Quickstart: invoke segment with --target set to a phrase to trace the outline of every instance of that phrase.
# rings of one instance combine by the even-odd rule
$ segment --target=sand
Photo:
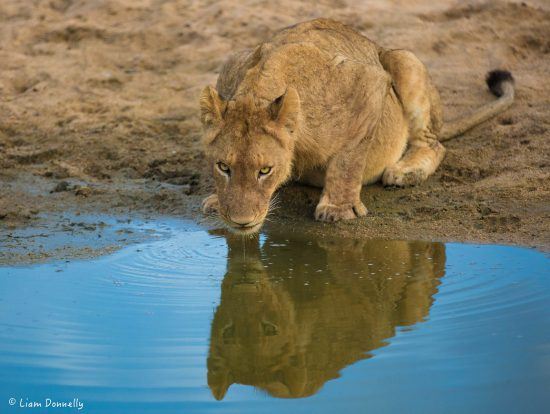
[[[547,250],[550,245],[550,78],[550,5],[544,1],[521,2],[401,1],[281,1],[70,0],[2,0],[0,6],[0,226],[4,228],[37,224],[50,212],[70,211],[136,214],[165,214],[203,221],[199,209],[200,199],[212,192],[212,182],[201,151],[197,98],[204,85],[213,83],[226,56],[233,51],[255,45],[280,28],[319,16],[342,20],[385,47],[412,49],[427,66],[441,94],[447,120],[493,99],[484,85],[485,72],[498,67],[512,71],[517,84],[517,99],[511,109],[447,144],[447,156],[437,173],[423,185],[408,189],[383,189],[379,184],[364,189],[363,198],[370,212],[365,219],[333,225],[315,223],[311,216],[320,191],[292,184],[281,190],[282,205],[272,220],[320,233],[335,232],[347,236],[521,244]]]

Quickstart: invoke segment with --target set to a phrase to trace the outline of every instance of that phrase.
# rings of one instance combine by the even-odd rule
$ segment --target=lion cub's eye
[[[272,168],[273,167],[264,167],[259,170],[259,175],[262,176],[268,175],[271,172]]]
[[[228,165],[222,162],[218,162],[217,165],[218,169],[223,173],[227,175],[231,174],[230,173],[230,169]]]

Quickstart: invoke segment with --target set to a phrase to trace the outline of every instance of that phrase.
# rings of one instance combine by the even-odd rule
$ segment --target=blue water
[[[545,413],[550,402],[550,260],[544,254],[524,248],[419,242],[355,241],[328,238],[316,239],[283,229],[262,234],[259,239],[244,240],[175,222],[162,239],[129,246],[111,255],[93,259],[0,268],[0,413],[30,412],[141,413],[335,413]],[[47,399],[83,404],[82,409],[45,407]],[[28,408],[33,401],[43,407]]]

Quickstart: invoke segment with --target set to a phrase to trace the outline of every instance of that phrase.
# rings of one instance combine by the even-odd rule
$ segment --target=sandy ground
[[[447,156],[438,172],[423,185],[412,189],[385,189],[378,185],[366,188],[362,194],[370,213],[366,219],[332,225],[315,223],[311,217],[320,191],[291,184],[281,191],[282,204],[274,220],[323,234],[328,232],[357,237],[517,243],[548,250],[550,243],[550,5],[543,0],[528,2],[477,2],[417,0],[389,1],[305,1],[61,0],[1,0],[0,5],[0,226],[5,232],[22,225],[44,223],[44,214],[65,211],[131,214],[166,214],[203,220],[199,212],[199,202],[213,187],[201,153],[197,98],[203,86],[214,83],[221,63],[230,52],[257,44],[281,27],[317,17],[331,17],[349,24],[385,47],[411,49],[426,63],[440,91],[448,120],[492,99],[483,82],[486,71],[497,67],[511,70],[516,78],[517,100],[512,109],[447,144]]]

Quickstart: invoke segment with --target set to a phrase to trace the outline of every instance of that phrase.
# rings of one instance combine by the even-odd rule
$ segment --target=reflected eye
[[[264,167],[259,170],[259,176],[263,176],[267,175],[271,172],[272,168],[273,167]]]
[[[230,175],[230,169],[228,165],[222,162],[219,162],[216,164],[219,170],[223,173],[227,175]]]
[[[266,321],[262,321],[261,323],[262,329],[264,336],[274,336],[278,334],[278,329],[276,325]]]

